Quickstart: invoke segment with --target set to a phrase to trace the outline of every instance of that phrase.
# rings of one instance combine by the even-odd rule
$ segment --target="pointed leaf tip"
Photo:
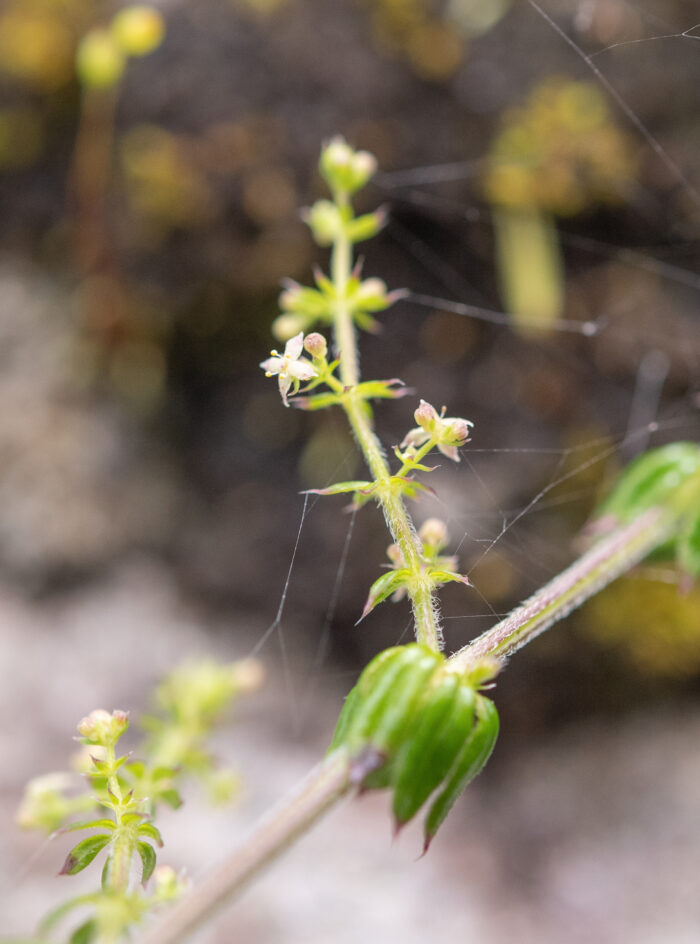
[[[111,836],[104,834],[89,837],[83,840],[74,847],[68,855],[58,875],[75,875],[87,867],[104,847],[110,842]]]

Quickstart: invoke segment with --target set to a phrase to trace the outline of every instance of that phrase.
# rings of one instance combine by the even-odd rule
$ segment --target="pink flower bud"
[[[439,420],[439,416],[434,407],[422,399],[419,406],[415,412],[414,416],[416,423],[426,431],[432,431],[435,422]]]
[[[315,359],[325,359],[328,349],[326,339],[320,334],[315,332],[306,336],[304,343],[305,350]]]
[[[423,524],[419,530],[418,534],[424,544],[435,549],[441,549],[448,543],[449,537],[446,525],[441,519],[435,518],[429,518]]]

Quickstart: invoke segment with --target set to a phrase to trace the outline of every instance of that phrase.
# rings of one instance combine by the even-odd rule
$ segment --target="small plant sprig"
[[[39,940],[44,942],[61,921],[77,908],[89,914],[70,936],[70,944],[109,944],[120,941],[149,912],[175,900],[186,887],[185,879],[168,866],[156,866],[158,848],[164,844],[154,821],[160,803],[180,807],[179,783],[187,773],[203,780],[214,800],[228,799],[235,791],[238,781],[231,772],[218,769],[206,745],[213,728],[234,696],[257,689],[262,679],[261,665],[253,659],[227,665],[206,661],[186,663],[175,669],[155,690],[156,713],[142,720],[147,733],[135,758],[132,752],[118,755],[118,743],[130,725],[126,711],[95,709],[77,725],[79,742],[85,747],[78,764],[90,784],[90,794],[69,795],[70,777],[66,774],[47,775],[29,783],[17,820],[26,828],[39,828],[55,835],[78,831],[91,832],[71,850],[58,874],[74,876],[85,869],[105,851],[100,890],[75,897],[53,910],[41,923]],[[73,821],[75,815],[93,814],[90,818]]]
[[[400,379],[360,381],[356,329],[375,330],[374,314],[386,309],[405,294],[401,291],[391,293],[379,278],[362,279],[361,262],[353,266],[353,246],[378,234],[387,216],[383,209],[357,216],[352,207],[352,197],[366,185],[376,169],[376,160],[367,152],[353,150],[342,138],[335,138],[322,151],[319,168],[333,198],[318,200],[304,216],[318,245],[331,247],[330,277],[317,270],[314,288],[288,282],[279,300],[283,313],[272,328],[282,340],[290,334],[283,355],[274,350],[261,365],[268,376],[276,375],[284,404],[304,386],[303,394],[292,401],[301,409],[316,410],[337,406],[343,409],[372,476],[369,480],[345,481],[313,492],[324,495],[352,493],[357,507],[372,499],[380,505],[391,533],[397,565],[392,571],[378,578],[370,589],[363,616],[389,596],[406,595],[412,606],[417,642],[439,652],[442,641],[436,590],[448,581],[468,582],[466,576],[436,567],[414,526],[405,502],[428,489],[414,475],[431,471],[422,461],[435,449],[454,461],[459,461],[458,449],[468,441],[471,422],[439,413],[428,403],[422,400],[415,414],[416,425],[393,450],[400,466],[392,471],[373,429],[371,400],[404,397],[407,392]],[[329,363],[327,339],[315,332],[304,337],[304,331],[319,324],[332,327],[336,355]]]
[[[316,203],[306,216],[317,242],[331,246],[331,277],[316,274],[316,289],[288,284],[281,298],[283,313],[273,327],[279,339],[287,341],[283,355],[275,351],[261,365],[269,376],[277,375],[283,402],[314,410],[339,405],[344,411],[373,478],[315,490],[320,494],[353,493],[356,506],[375,499],[383,510],[393,541],[388,551],[392,568],[372,585],[363,616],[388,597],[411,599],[417,642],[383,651],[368,664],[345,702],[326,758],[288,798],[265,818],[246,841],[147,935],[144,944],[174,944],[184,940],[347,793],[357,789],[390,788],[396,829],[411,819],[427,804],[424,831],[426,849],[457,798],[488,760],[498,734],[498,715],[493,702],[482,694],[512,654],[649,555],[672,555],[688,580],[700,576],[700,445],[680,442],[647,452],[629,465],[588,529],[589,550],[494,627],[451,656],[444,656],[434,591],[449,580],[469,581],[457,572],[455,559],[442,555],[448,540],[444,523],[431,519],[416,533],[404,502],[424,488],[413,473],[431,471],[422,461],[433,449],[459,461],[458,449],[468,441],[470,422],[446,416],[422,400],[415,414],[416,425],[394,451],[401,466],[393,474],[373,430],[370,400],[403,395],[400,380],[360,382],[355,336],[356,327],[373,328],[366,305],[356,301],[371,294],[374,313],[397,299],[380,280],[372,280],[371,293],[352,264],[352,245],[380,230],[384,211],[355,218],[349,199],[375,171],[372,156],[352,150],[341,138],[324,147],[319,168],[334,198]],[[327,341],[319,334],[303,332],[319,323],[332,326],[336,359],[328,361]]]

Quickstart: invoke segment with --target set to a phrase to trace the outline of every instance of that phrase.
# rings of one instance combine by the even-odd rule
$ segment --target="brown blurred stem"
[[[120,88],[119,84],[109,89],[83,88],[78,128],[68,179],[68,204],[72,225],[73,254],[76,267],[83,280],[95,279],[83,293],[84,315],[89,331],[96,332],[100,348],[109,357],[110,350],[119,343],[129,321],[129,304],[118,269],[109,221],[109,194],[113,168],[116,111]]]
[[[222,862],[188,895],[175,905],[155,927],[142,938],[140,944],[179,944],[225,905],[230,904],[255,876],[269,863],[277,858],[298,838],[306,832],[351,789],[350,762],[345,751],[336,751],[313,770],[303,782],[264,817],[247,840]]]

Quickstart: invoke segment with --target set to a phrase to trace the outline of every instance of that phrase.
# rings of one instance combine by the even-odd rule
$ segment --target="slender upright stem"
[[[116,825],[106,878],[106,883],[109,888],[126,893],[129,887],[131,864],[135,848],[132,831],[124,827],[122,805],[123,807],[123,794],[116,771],[116,752],[113,744],[107,744],[106,749],[106,762],[112,772],[108,777],[108,786],[114,802],[113,809]]]
[[[365,401],[352,393],[360,378],[355,329],[350,306],[347,299],[347,289],[352,267],[352,245],[345,234],[341,233],[334,241],[331,258],[331,277],[335,287],[337,301],[334,313],[334,337],[340,363],[340,378],[348,392],[341,402],[354,435],[377,486],[375,494],[381,506],[393,540],[399,547],[405,567],[412,576],[406,588],[412,607],[417,641],[439,651],[442,645],[442,636],[434,588],[424,571],[421,554],[422,548],[411,518],[391,479],[391,472],[380,444],[374,433]],[[343,194],[336,194],[339,205],[344,202]]]
[[[453,655],[448,662],[454,671],[465,671],[487,656],[505,663],[508,657],[577,608],[623,573],[630,569],[671,536],[676,525],[676,516],[662,509],[654,508],[600,540],[569,567],[544,586],[500,622]]]
[[[352,788],[348,755],[342,751],[336,751],[310,773],[306,779],[259,823],[253,834],[191,892],[172,908],[138,944],[179,944],[225,905],[231,903],[237,895],[267,864],[281,855],[297,838],[303,834]]]

